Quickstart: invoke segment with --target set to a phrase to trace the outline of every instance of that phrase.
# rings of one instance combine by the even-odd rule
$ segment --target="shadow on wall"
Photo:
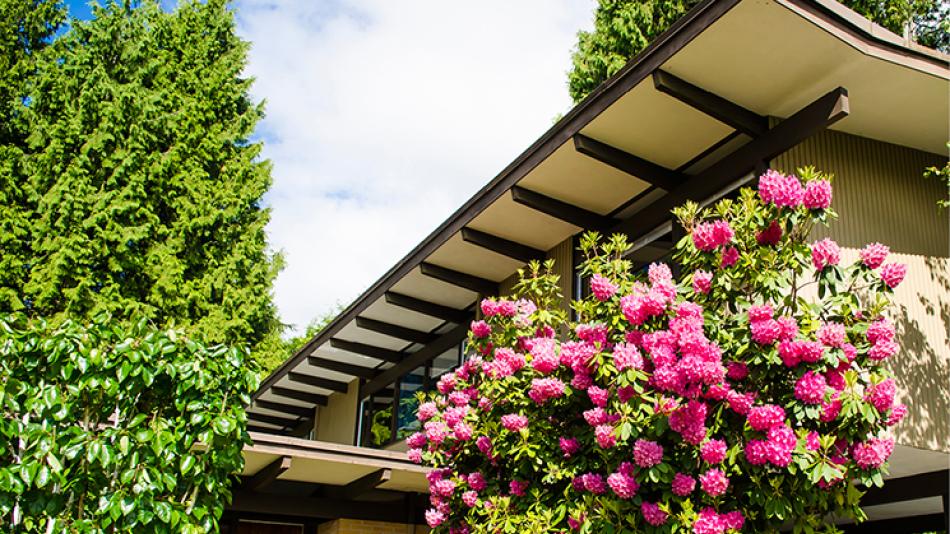
[[[901,399],[909,408],[909,414],[896,429],[898,442],[916,447],[950,452],[950,347],[948,343],[950,328],[950,259],[903,255],[898,260],[909,264],[908,277],[895,294],[895,312],[893,317],[899,342],[903,350],[889,363],[898,380]]]

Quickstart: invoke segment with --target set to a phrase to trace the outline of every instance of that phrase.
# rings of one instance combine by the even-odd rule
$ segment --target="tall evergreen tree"
[[[572,56],[573,67],[568,76],[569,92],[575,103],[579,102],[604,81],[618,71],[633,57],[701,0],[599,0],[595,13],[594,29],[590,32],[579,31],[577,46]],[[908,33],[923,45],[945,50],[950,46],[950,5],[944,0],[839,0],[843,4],[876,23],[898,34]]]
[[[45,48],[65,19],[65,10],[61,0],[0,0],[0,309],[9,309],[17,304],[19,289],[24,285],[26,272],[24,266],[29,263],[30,222],[29,193],[22,180],[21,163],[28,130],[23,117],[24,101],[29,92],[29,81],[33,79],[38,54]]]
[[[211,342],[246,342],[255,347],[279,328],[271,293],[272,282],[280,266],[280,257],[268,252],[264,231],[270,213],[260,203],[271,182],[269,162],[259,160],[261,145],[248,140],[264,109],[249,97],[250,80],[242,76],[249,44],[238,38],[227,0],[181,0],[173,12],[163,12],[156,0],[111,0],[102,7],[95,7],[90,22],[75,21],[70,31],[55,41],[39,65],[29,104],[22,107],[31,134],[23,161],[23,178],[30,192],[30,254],[23,286],[5,288],[17,297],[3,306],[24,309],[35,316],[85,318],[106,310],[119,317],[144,316],[161,325],[174,323]]]

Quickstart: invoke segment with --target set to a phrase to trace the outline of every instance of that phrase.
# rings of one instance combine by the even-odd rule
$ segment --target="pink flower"
[[[736,263],[739,257],[739,252],[733,245],[724,249],[722,253],[722,257],[720,265],[721,268],[726,268],[730,267]]]
[[[634,444],[633,452],[634,462],[639,466],[645,468],[649,468],[662,462],[663,456],[663,447],[657,443],[649,440],[638,439]]]
[[[727,446],[724,440],[710,440],[704,443],[703,443],[700,449],[700,455],[703,461],[709,464],[717,464],[723,461],[726,458]]]
[[[591,278],[590,285],[591,290],[596,299],[600,301],[607,301],[617,292],[618,287],[612,283],[606,278],[598,274],[594,274]]]
[[[427,402],[419,405],[417,416],[418,419],[423,422],[427,421],[438,414],[438,408],[434,402]]]
[[[887,379],[879,383],[868,386],[865,392],[864,399],[876,409],[879,413],[883,414],[890,410],[896,394],[896,385],[894,379]]]
[[[516,414],[508,414],[501,417],[501,422],[503,427],[511,432],[518,432],[528,426],[528,419],[524,415]]]
[[[486,436],[479,436],[476,440],[476,445],[479,450],[483,454],[487,456],[491,456],[492,448],[492,444],[490,439]]]
[[[832,188],[830,183],[826,180],[814,180],[806,183],[803,199],[803,203],[807,209],[826,209],[830,207],[832,202]]]
[[[667,264],[653,262],[648,268],[648,278],[651,284],[657,284],[664,281],[672,281],[672,272]]]
[[[893,426],[899,423],[904,417],[907,414],[908,410],[907,406],[903,404],[898,404],[893,407],[885,423],[889,426]]]
[[[441,444],[448,435],[449,428],[443,422],[428,421],[430,422],[425,423],[424,428],[427,439],[433,444],[437,446]]]
[[[592,493],[599,495],[605,493],[607,488],[604,479],[601,475],[593,473],[587,473],[582,476],[582,481],[584,488]]]
[[[408,447],[413,448],[421,448],[426,445],[427,440],[426,436],[420,432],[415,432],[407,438],[407,443]]]
[[[412,462],[420,465],[423,459],[422,454],[422,450],[418,448],[410,448],[407,452],[407,458]]]
[[[450,497],[453,495],[456,485],[451,479],[441,479],[430,482],[430,493],[444,497]]]
[[[555,378],[536,378],[532,380],[532,385],[528,395],[535,403],[542,404],[549,400],[563,396],[565,389],[564,383]]]
[[[881,278],[889,288],[894,289],[901,283],[905,276],[907,271],[907,266],[903,264],[890,263],[882,266],[880,273]]]
[[[473,434],[473,428],[466,423],[462,422],[455,426],[453,430],[456,439],[460,441],[466,441],[470,440]]]
[[[763,202],[767,204],[772,203],[776,192],[778,190],[780,182],[784,181],[785,177],[780,173],[772,169],[768,169],[762,176],[761,174],[758,185],[758,189],[759,195]]]
[[[774,312],[771,305],[765,304],[763,305],[752,305],[747,311],[748,317],[750,322],[758,322],[772,319]]]
[[[739,381],[745,379],[749,373],[748,366],[743,362],[729,362],[726,366],[727,372],[727,376],[730,380]]]
[[[601,407],[606,407],[609,397],[609,391],[605,389],[596,386],[592,386],[587,389],[588,395],[594,405]]]
[[[836,242],[830,239],[826,238],[817,242],[812,245],[812,261],[816,270],[821,270],[830,265],[837,265],[840,260],[840,249]]]
[[[582,415],[587,423],[591,426],[597,426],[606,423],[609,418],[608,415],[602,407],[596,407],[589,410],[584,411]]]
[[[785,424],[771,428],[768,432],[768,439],[765,449],[769,462],[778,467],[787,467],[791,462],[793,452],[797,444],[797,439],[793,430]]]
[[[767,442],[764,440],[750,440],[746,445],[744,450],[747,461],[752,465],[756,466],[763,465],[768,462],[768,451]]]
[[[712,222],[703,222],[698,224],[693,228],[692,237],[693,242],[697,249],[708,252],[713,250],[732,241],[734,233],[728,222],[721,220],[717,220]]]
[[[844,325],[836,322],[826,322],[822,324],[817,333],[817,339],[824,344],[831,347],[840,347],[846,342],[846,333]]]
[[[580,519],[576,519],[570,515],[567,520],[569,527],[573,530],[579,530],[583,524],[585,519],[582,515]]]
[[[820,404],[824,397],[827,387],[827,383],[823,375],[814,371],[807,371],[804,375],[799,378],[795,385],[794,394],[797,399],[807,404]]]
[[[755,321],[750,323],[750,327],[753,341],[761,345],[772,345],[781,336],[782,330],[780,324],[775,319],[766,319],[768,320]]]
[[[767,228],[757,233],[756,238],[757,243],[763,246],[773,246],[779,243],[783,234],[782,228],[777,221],[772,220]]]
[[[480,306],[482,313],[485,317],[491,317],[497,314],[498,310],[496,302],[490,299],[483,299],[480,304]]]
[[[597,443],[600,447],[605,449],[612,448],[616,443],[616,437],[613,426],[608,424],[605,424],[595,427],[595,438]]]
[[[792,175],[788,175],[778,182],[776,190],[773,193],[772,203],[778,208],[787,207],[794,208],[799,206],[802,202],[804,194],[804,189],[796,176]]]
[[[467,480],[469,487],[476,491],[481,491],[487,488],[487,482],[483,474],[477,471],[468,475]]]
[[[798,333],[799,329],[796,321],[793,317],[783,316],[776,319],[781,329],[780,340],[792,340]]]
[[[875,269],[884,263],[890,251],[888,246],[878,243],[870,243],[863,248],[860,252],[861,259],[865,266],[871,269]]]
[[[726,513],[719,516],[726,530],[740,531],[744,525],[745,519],[744,515],[739,510],[735,510]]]
[[[469,490],[463,493],[462,498],[463,503],[470,508],[476,506],[478,498],[477,492]]]
[[[484,321],[473,321],[471,324],[471,331],[475,338],[483,338],[488,337],[491,333],[491,327]]]
[[[805,442],[807,450],[814,451],[819,450],[820,446],[819,435],[816,431],[812,431],[807,434]]]
[[[783,424],[785,417],[785,410],[780,406],[768,404],[751,408],[748,415],[747,419],[750,425],[754,430],[761,431],[766,431],[775,426]]]
[[[724,534],[726,527],[719,514],[712,508],[707,507],[701,511],[693,525],[693,534]]]
[[[500,300],[496,302],[496,313],[504,317],[514,317],[518,312],[518,303],[508,300]]]
[[[634,496],[640,486],[633,477],[626,473],[617,472],[607,476],[607,482],[610,487],[617,496],[622,499],[628,499]]]
[[[431,528],[435,528],[442,524],[445,520],[445,514],[437,510],[433,509],[428,509],[425,513],[425,518],[426,522]]]
[[[654,526],[659,526],[665,524],[669,515],[660,509],[658,505],[644,500],[641,504],[641,512],[643,515],[646,522]]]
[[[509,484],[509,489],[511,494],[517,496],[524,496],[525,492],[529,485],[528,481],[512,480]]]
[[[730,408],[739,415],[747,415],[751,410],[755,397],[754,393],[748,392],[750,393],[741,394],[735,391],[730,391],[726,398]]]
[[[869,324],[866,333],[866,337],[871,344],[875,344],[881,341],[893,341],[895,337],[895,332],[893,324],[885,318],[882,317]]]
[[[693,291],[696,293],[706,294],[710,291],[712,278],[712,274],[702,270],[698,270],[693,273],[692,283],[693,285]]]
[[[580,450],[580,444],[576,438],[571,438],[559,437],[559,446],[565,458],[569,458]]]
[[[719,496],[724,494],[728,488],[729,484],[729,480],[720,469],[710,469],[699,477],[701,487],[704,492],[713,497]]]
[[[894,443],[893,439],[872,438],[864,442],[855,445],[852,450],[852,456],[856,464],[860,467],[866,469],[875,469],[881,467],[893,451]]]
[[[671,485],[672,493],[678,496],[686,496],[693,492],[697,481],[692,477],[683,473],[676,473],[673,478]]]
[[[842,408],[842,401],[835,393],[830,400],[821,402],[821,408],[822,412],[819,418],[820,422],[830,422],[835,420],[838,416]]]
[[[644,364],[643,359],[639,351],[634,344],[627,343],[618,343],[613,350],[613,359],[614,365],[619,372],[627,369],[642,369]]]

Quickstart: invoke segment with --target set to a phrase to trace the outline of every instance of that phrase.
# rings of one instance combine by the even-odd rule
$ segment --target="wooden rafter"
[[[364,317],[356,317],[356,324],[357,327],[375,332],[407,341],[423,344],[430,342],[435,339],[435,335],[428,332],[421,331],[377,320]]]
[[[652,162],[581,134],[574,134],[573,139],[575,148],[578,152],[628,174],[636,177],[652,185],[668,191],[673,189],[685,181],[686,176],[673,170],[668,169]]]
[[[720,96],[710,92],[662,70],[657,70],[652,73],[655,88],[739,131],[753,137],[764,135],[768,130],[768,119],[765,117],[732,102]]]
[[[405,355],[401,352],[362,343],[355,342],[334,338],[330,338],[330,346],[345,351],[393,363],[401,362]]]
[[[274,395],[306,402],[312,404],[325,406],[328,401],[327,396],[298,390],[279,386],[275,386],[270,390]]]
[[[308,364],[312,366],[348,375],[365,379],[371,379],[377,375],[379,371],[372,368],[347,363],[320,357],[310,356],[307,360]]]
[[[308,385],[319,388],[344,393],[347,391],[348,386],[346,383],[325,378],[307,374],[295,372],[291,372],[287,375],[290,381]]]
[[[535,210],[583,229],[603,231],[617,222],[610,218],[565,202],[519,186],[513,186],[511,190],[512,199],[516,202]]]
[[[459,324],[470,321],[473,317],[472,311],[462,310],[430,302],[396,292],[389,291],[384,294],[386,302],[393,305],[445,321]]]
[[[498,283],[473,275],[457,271],[426,262],[422,262],[420,266],[422,274],[456,286],[464,288],[482,295],[495,295],[498,291]]]
[[[526,263],[536,260],[540,261],[544,259],[545,255],[544,251],[513,241],[467,227],[462,229],[461,233],[463,240],[498,254]]]

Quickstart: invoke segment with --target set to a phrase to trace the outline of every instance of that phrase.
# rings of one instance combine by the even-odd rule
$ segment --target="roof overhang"
[[[479,294],[490,294],[531,257],[586,229],[627,232],[640,248],[669,231],[669,208],[687,199],[706,200],[750,177],[755,168],[819,129],[827,128],[935,153],[944,152],[948,126],[948,56],[907,42],[830,0],[708,0],[695,7],[620,71],[574,108],[392,268],[283,365],[263,381],[250,412],[257,429],[284,432],[312,417],[313,408],[355,378],[362,379],[361,397],[377,392],[409,369],[455,347],[463,337]],[[788,118],[770,126],[766,118]]]

